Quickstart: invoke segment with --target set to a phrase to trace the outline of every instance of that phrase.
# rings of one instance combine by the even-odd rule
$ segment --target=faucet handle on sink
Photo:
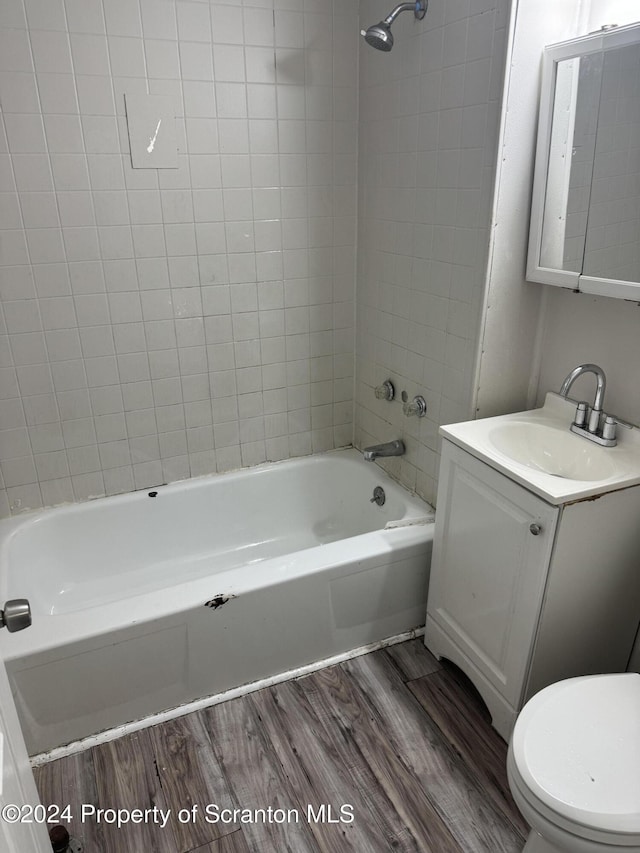
[[[602,430],[602,438],[609,440],[616,440],[616,435],[617,421],[615,417],[606,414],[604,424]]]
[[[577,406],[574,421],[574,425],[578,427],[586,427],[588,418],[588,413],[589,407],[587,401],[580,401]]]

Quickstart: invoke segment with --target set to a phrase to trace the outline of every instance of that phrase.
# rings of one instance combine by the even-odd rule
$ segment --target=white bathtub
[[[431,508],[389,479],[382,470],[351,449],[178,483],[151,490],[52,509],[0,522],[0,600],[28,597],[32,606],[33,626],[7,639],[8,667],[30,754],[39,753],[113,727],[361,647],[421,626],[424,622],[433,529]],[[382,507],[370,502],[375,485],[383,486],[387,500]]]

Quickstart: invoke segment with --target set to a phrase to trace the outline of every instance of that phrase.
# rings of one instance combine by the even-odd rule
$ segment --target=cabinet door
[[[449,442],[443,441],[427,619],[434,619],[470,662],[515,709],[520,701],[541,605],[559,510]]]

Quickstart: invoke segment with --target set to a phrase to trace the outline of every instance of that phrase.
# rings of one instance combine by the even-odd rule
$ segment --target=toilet
[[[519,715],[512,734],[507,757],[508,780],[515,802],[532,830],[522,853],[640,853],[640,674],[630,672],[573,678],[550,685],[529,700]]]

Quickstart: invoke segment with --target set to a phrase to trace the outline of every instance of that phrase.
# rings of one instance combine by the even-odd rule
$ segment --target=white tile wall
[[[438,425],[470,418],[471,380],[485,274],[505,50],[508,0],[484,0],[480,2],[431,0],[425,20],[419,22],[409,13],[402,14],[393,26],[395,45],[390,54],[362,47],[360,53],[359,197],[355,441],[358,447],[402,437],[407,447],[406,456],[383,463],[396,477],[434,503],[439,459]],[[375,399],[374,388],[390,377],[399,392],[424,395],[428,405],[426,418],[405,418],[400,401],[389,403]],[[360,24],[363,29],[384,17],[389,11],[387,0],[369,0],[360,4]]]
[[[232,0],[208,3],[174,0],[11,0],[0,7],[0,300],[0,514],[155,485],[162,482],[348,444],[352,437],[358,4],[352,0]],[[126,92],[168,94],[175,100],[180,169],[161,171],[131,169],[124,112]]]

